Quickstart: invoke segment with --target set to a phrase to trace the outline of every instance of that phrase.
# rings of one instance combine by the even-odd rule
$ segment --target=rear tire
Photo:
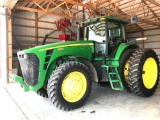
[[[64,110],[70,110],[78,108],[82,106],[85,102],[89,95],[91,91],[91,85],[92,77],[88,69],[84,64],[76,62],[67,62],[65,63],[64,63],[55,70],[48,81],[48,85],[47,89],[48,95],[54,105],[58,108]]]
[[[135,51],[132,49],[127,49],[129,50],[125,50],[122,54],[120,58],[120,59],[119,63],[120,61],[119,65],[120,64],[118,69],[119,73],[120,76],[124,87],[124,91],[129,92],[130,92],[130,89],[128,83],[128,72],[130,57],[133,55],[131,54]]]
[[[159,61],[158,57],[154,51],[150,49],[139,49],[134,53],[133,54],[132,58],[131,56],[129,71],[129,87],[131,88],[132,92],[139,96],[148,97],[154,94],[155,91],[157,87],[159,79]]]

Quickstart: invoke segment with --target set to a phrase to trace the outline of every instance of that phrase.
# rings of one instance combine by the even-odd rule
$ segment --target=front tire
[[[48,98],[47,90],[43,87],[36,91],[36,92],[38,95],[43,97]]]
[[[76,62],[66,62],[59,66],[52,74],[49,80],[48,81],[48,88],[47,86],[48,91],[48,95],[54,105],[58,108],[64,110],[69,110],[78,108],[82,106],[88,97],[91,91],[91,85],[92,77],[88,69],[84,64]]]
[[[158,57],[154,51],[150,49],[138,49],[140,50],[136,50],[136,51],[131,58],[130,62],[129,73],[129,85],[133,93],[134,93],[139,96],[148,97],[154,94],[155,91],[157,87],[159,79],[159,61]]]

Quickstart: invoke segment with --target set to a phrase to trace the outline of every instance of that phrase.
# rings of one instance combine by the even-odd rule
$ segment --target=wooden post
[[[35,40],[35,46],[39,45],[38,44],[38,13],[35,13],[35,37],[36,35]]]
[[[1,62],[0,64],[2,72],[1,70],[1,76],[3,81],[1,82],[7,83],[9,82],[8,75],[8,74],[12,72],[12,56],[11,58],[12,54],[11,56],[12,52],[12,36],[11,31],[12,33],[11,23],[11,19],[8,19],[7,14],[7,9],[5,8],[0,8],[0,12],[4,14],[5,15],[1,15],[0,17],[1,27],[0,25],[1,33],[0,39],[1,45],[0,43],[1,54],[2,58],[1,56]],[[2,33],[3,30],[3,35]]]
[[[145,41],[143,39],[142,43],[142,47],[144,50],[145,46]],[[146,37],[143,35],[145,35],[145,31],[143,29],[142,36],[142,37]]]
[[[85,20],[85,7],[83,7],[83,20]]]
[[[8,17],[7,22],[7,39],[8,37],[7,44],[7,49],[8,51],[7,50],[8,63],[7,68],[8,74],[11,73],[12,73],[12,19]],[[10,82],[12,81],[8,81],[10,80],[8,78],[7,83]]]

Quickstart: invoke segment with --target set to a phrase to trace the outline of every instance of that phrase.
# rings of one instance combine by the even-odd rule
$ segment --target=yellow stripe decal
[[[58,48],[70,47],[75,46],[92,46],[94,44],[92,43],[87,43],[83,44],[76,44],[66,45],[54,47],[43,49],[39,50],[39,52],[53,49]]]

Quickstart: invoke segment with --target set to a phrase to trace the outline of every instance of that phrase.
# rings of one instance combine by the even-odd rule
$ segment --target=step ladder
[[[118,66],[108,65],[104,65],[101,67],[106,67],[106,68],[108,72],[108,76],[110,84],[112,88],[112,89],[122,91],[124,90],[124,87],[121,80],[118,70]]]

